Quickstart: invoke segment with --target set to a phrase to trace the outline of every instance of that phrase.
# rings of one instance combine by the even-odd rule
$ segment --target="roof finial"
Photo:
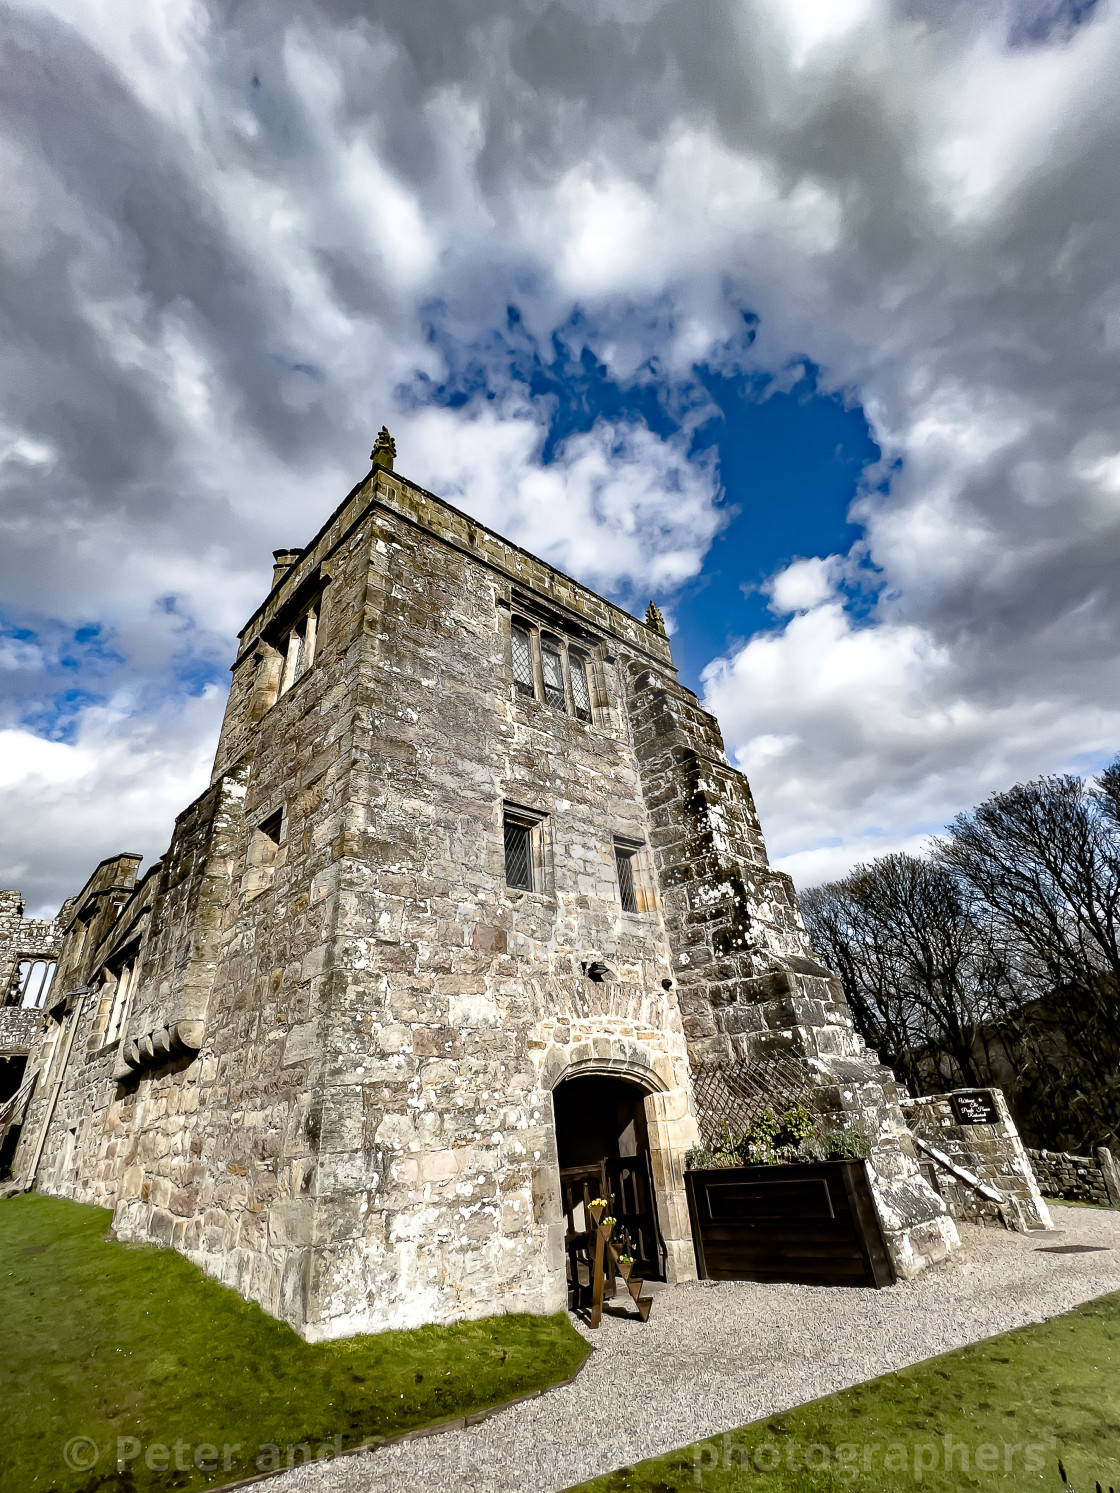
[[[656,633],[663,637],[667,637],[666,629],[663,616],[657,604],[651,598],[647,608],[644,620],[646,626]]]
[[[371,455],[371,460],[374,467],[379,467],[389,471],[393,471],[396,454],[396,445],[387,428],[384,424],[376,439]]]

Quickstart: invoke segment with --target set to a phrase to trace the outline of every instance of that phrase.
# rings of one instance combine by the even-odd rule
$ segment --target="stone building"
[[[657,608],[640,621],[397,474],[385,431],[369,471],[304,548],[277,552],[272,589],[241,633],[210,787],[178,817],[167,855],[138,879],[139,856],[106,859],[67,907],[57,975],[15,1169],[25,1185],[112,1208],[116,1237],[169,1244],[312,1339],[504,1311],[553,1311],[566,1302],[565,1224],[581,1177],[610,1186],[639,1241],[645,1272],[683,1281],[696,1273],[683,1182],[684,1152],[699,1139],[695,1075],[761,1071],[776,1056],[802,1074],[818,1108],[871,1133],[874,1195],[896,1271],[909,1276],[956,1245],[956,1228],[920,1174],[892,1078],[856,1036],[839,986],[810,949],[789,878],[770,869],[747,781],[727,763],[717,723],[678,680]]]

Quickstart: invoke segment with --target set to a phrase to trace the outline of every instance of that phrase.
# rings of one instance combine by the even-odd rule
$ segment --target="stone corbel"
[[[118,1064],[113,1076],[117,1078],[130,1077],[147,1068],[159,1065],[183,1054],[194,1054],[200,1050],[205,1033],[205,1022],[197,1019],[183,1019],[165,1026],[161,1026],[139,1037],[132,1037],[121,1044]]]

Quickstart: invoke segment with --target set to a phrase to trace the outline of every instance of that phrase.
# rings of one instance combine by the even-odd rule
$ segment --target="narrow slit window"
[[[277,847],[281,844],[283,816],[283,808],[275,811],[269,818],[259,825],[259,832]]]
[[[515,624],[511,629],[513,672],[517,692],[530,698],[535,697],[535,686],[531,639],[529,631]]]
[[[566,710],[566,700],[562,661],[558,645],[553,640],[542,637],[541,644],[542,671],[546,698],[548,703],[555,708],[562,711]]]
[[[569,656],[573,709],[577,718],[586,722],[592,722],[591,702],[588,684],[587,661],[584,656],[574,651],[570,651]]]
[[[638,910],[634,874],[634,862],[636,854],[634,850],[616,845],[615,850],[620,899],[623,911],[635,914]]]
[[[505,871],[507,887],[529,891],[533,890],[532,836],[531,826],[506,818],[504,822]]]

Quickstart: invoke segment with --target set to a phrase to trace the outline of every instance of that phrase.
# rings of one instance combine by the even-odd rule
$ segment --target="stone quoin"
[[[591,1114],[609,1129],[612,1163],[646,1168],[663,1277],[687,1281],[696,1271],[684,1185],[684,1153],[700,1139],[693,1076],[714,1065],[798,1064],[818,1109],[870,1134],[872,1191],[895,1272],[906,1277],[945,1257],[959,1241],[944,1204],[923,1179],[893,1078],[855,1034],[840,985],[810,948],[790,878],[770,868],[747,780],[728,763],[717,722],[678,680],[657,606],[639,620],[400,476],[384,429],[368,472],[305,548],[276,551],[272,589],[241,632],[210,787],[178,817],[166,856],[141,875],[137,854],[105,859],[59,917],[56,973],[29,1049],[34,1085],[12,1171],[26,1186],[112,1209],[116,1238],[167,1244],[312,1339],[511,1311],[553,1312],[567,1301],[563,1167],[587,1161]]]

